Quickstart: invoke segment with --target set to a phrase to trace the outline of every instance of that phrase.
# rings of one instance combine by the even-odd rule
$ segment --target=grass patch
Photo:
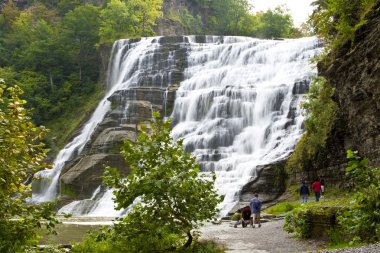
[[[60,149],[64,146],[78,128],[90,115],[96,107],[101,99],[104,95],[104,90],[98,84],[94,92],[87,96],[77,100],[75,104],[69,108],[66,109],[61,115],[61,116],[45,123],[45,126],[51,130],[47,138],[48,145]],[[57,152],[55,149],[51,152]]]
[[[266,209],[265,208],[265,213],[276,215],[283,214],[293,210],[294,209],[300,205],[299,203],[291,202],[282,202]]]
[[[347,190],[343,189],[335,188],[327,188],[323,194],[323,196],[328,198],[329,199],[333,200],[344,199],[348,199],[352,197],[353,195],[352,190],[351,192]]]

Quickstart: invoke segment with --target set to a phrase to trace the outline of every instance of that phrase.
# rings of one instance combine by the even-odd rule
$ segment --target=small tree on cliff
[[[31,177],[38,171],[49,167],[43,162],[47,151],[41,141],[46,131],[43,127],[35,127],[27,115],[27,111],[23,107],[25,102],[18,97],[23,92],[17,87],[6,87],[0,78],[0,252],[23,252],[32,245],[36,243],[37,236],[43,226],[49,230],[55,225],[56,221],[52,215],[52,211],[51,204],[31,205],[27,203],[32,194],[30,185],[26,184],[27,179]],[[43,218],[45,223],[40,223]]]
[[[126,177],[122,177],[115,168],[106,170],[105,183],[109,186],[115,188],[114,194],[118,209],[127,208],[137,202],[131,209],[127,216],[121,219],[119,223],[115,224],[115,234],[124,238],[129,252],[160,252],[170,249],[176,249],[183,245],[187,247],[191,245],[193,237],[192,230],[199,228],[202,222],[214,218],[218,212],[217,206],[221,199],[214,188],[215,175],[211,178],[199,173],[199,167],[192,156],[184,151],[181,139],[175,143],[170,136],[171,126],[169,121],[162,121],[159,114],[155,114],[149,130],[144,126],[135,144],[127,139],[122,148],[122,154],[130,165],[132,173]]]

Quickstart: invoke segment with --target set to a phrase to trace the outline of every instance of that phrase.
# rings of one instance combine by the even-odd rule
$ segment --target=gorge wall
[[[318,64],[318,70],[320,75],[324,76],[335,89],[333,99],[338,105],[337,119],[330,134],[324,151],[319,154],[316,160],[312,161],[310,168],[296,176],[297,181],[303,178],[311,178],[315,176],[325,176],[328,186],[345,186],[344,168],[347,166],[346,149],[357,150],[361,157],[367,157],[372,165],[380,165],[380,84],[380,45],[378,42],[380,39],[380,2],[367,17],[368,22],[364,25],[356,32],[354,42],[349,41],[333,54],[328,55],[334,60],[329,64]]]

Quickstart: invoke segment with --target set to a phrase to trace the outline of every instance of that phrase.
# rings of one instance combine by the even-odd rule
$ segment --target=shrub
[[[339,224],[341,225],[344,232],[351,237],[351,243],[366,242],[374,242],[380,240],[380,169],[375,167],[369,166],[368,159],[363,159],[359,156],[357,151],[354,152],[349,150],[347,152],[347,158],[350,160],[346,169],[347,175],[352,178],[355,185],[355,193],[353,201],[351,203],[351,208],[345,212],[343,214],[339,219]]]
[[[329,223],[334,226],[335,220],[334,218],[338,216],[343,212],[348,209],[347,203],[347,199],[342,199],[340,200],[331,201],[315,202],[311,202],[306,204],[302,204],[286,215],[285,220],[284,226],[284,230],[290,233],[295,233],[296,236],[302,238],[310,238],[312,235],[314,218],[322,221],[325,223]],[[333,226],[326,230],[328,232]]]
[[[311,228],[309,223],[309,219],[311,211],[310,210],[307,206],[308,205],[302,205],[298,208],[297,208],[292,212],[285,217],[284,230],[288,232],[289,233],[295,233],[296,236],[302,238],[309,238],[311,235]]]

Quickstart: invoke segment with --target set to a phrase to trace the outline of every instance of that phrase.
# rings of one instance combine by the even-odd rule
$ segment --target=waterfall
[[[115,91],[129,86],[135,83],[138,79],[135,70],[139,68],[141,55],[147,55],[147,57],[152,57],[152,50],[159,46],[157,42],[157,38],[146,38],[136,43],[132,43],[128,40],[119,40],[113,45],[111,60],[108,72],[109,77],[108,82],[108,91],[106,95],[101,101],[88,121],[83,128],[80,133],[59,152],[54,162],[52,170],[44,170],[36,173],[35,178],[38,178],[33,183],[33,202],[45,202],[55,200],[59,193],[59,176],[66,163],[80,154],[97,126],[103,119],[106,114],[110,109],[111,104],[108,99]],[[128,61],[124,61],[127,57]]]
[[[257,168],[286,158],[293,150],[303,131],[303,117],[300,106],[311,78],[317,71],[309,64],[309,60],[321,51],[317,38],[309,38],[282,40],[261,40],[252,38],[240,37],[205,36],[200,44],[199,37],[189,36],[182,39],[181,48],[185,50],[186,63],[183,68],[171,116],[174,126],[171,136],[175,139],[184,138],[185,150],[195,155],[204,173],[216,172],[216,188],[225,198],[220,207],[224,216],[239,200],[241,188],[257,176]],[[116,92],[120,95],[135,97],[134,88],[146,89],[146,97],[152,100],[158,100],[153,91],[160,89],[162,93],[162,103],[166,115],[167,109],[168,87],[173,84],[173,75],[179,75],[173,68],[176,56],[171,52],[166,56],[165,61],[158,64],[153,60],[157,58],[158,49],[163,41],[171,38],[150,38],[137,42],[119,41],[115,43],[109,69],[109,84],[110,90],[101,103],[108,104],[107,98]],[[74,202],[63,208],[59,212],[69,212],[80,215],[91,215],[108,216],[113,210],[111,189],[103,190],[99,188],[90,199]],[[98,124],[107,112],[106,107],[101,114],[92,117],[88,124]],[[130,108],[128,103],[120,123],[128,122]],[[51,173],[59,174],[60,169],[55,166]],[[77,147],[68,158],[81,151]],[[83,137],[82,147],[88,140]],[[90,136],[94,128],[84,136]],[[145,76],[150,70],[149,79]],[[57,187],[53,186],[54,178],[50,186]]]
[[[238,203],[242,187],[256,177],[257,173],[256,169],[260,165],[267,165],[286,158],[291,153],[302,133],[302,125],[304,118],[300,109],[300,103],[304,95],[294,92],[299,84],[308,84],[310,77],[314,73],[308,61],[318,52],[316,38],[278,41],[246,38],[224,37],[223,43],[210,43],[202,44],[192,43],[184,80],[178,89],[172,116],[175,124],[172,135],[176,139],[184,138],[185,151],[193,153],[201,164],[202,169],[205,173],[216,172],[216,188],[225,198],[221,206],[223,216]]]

